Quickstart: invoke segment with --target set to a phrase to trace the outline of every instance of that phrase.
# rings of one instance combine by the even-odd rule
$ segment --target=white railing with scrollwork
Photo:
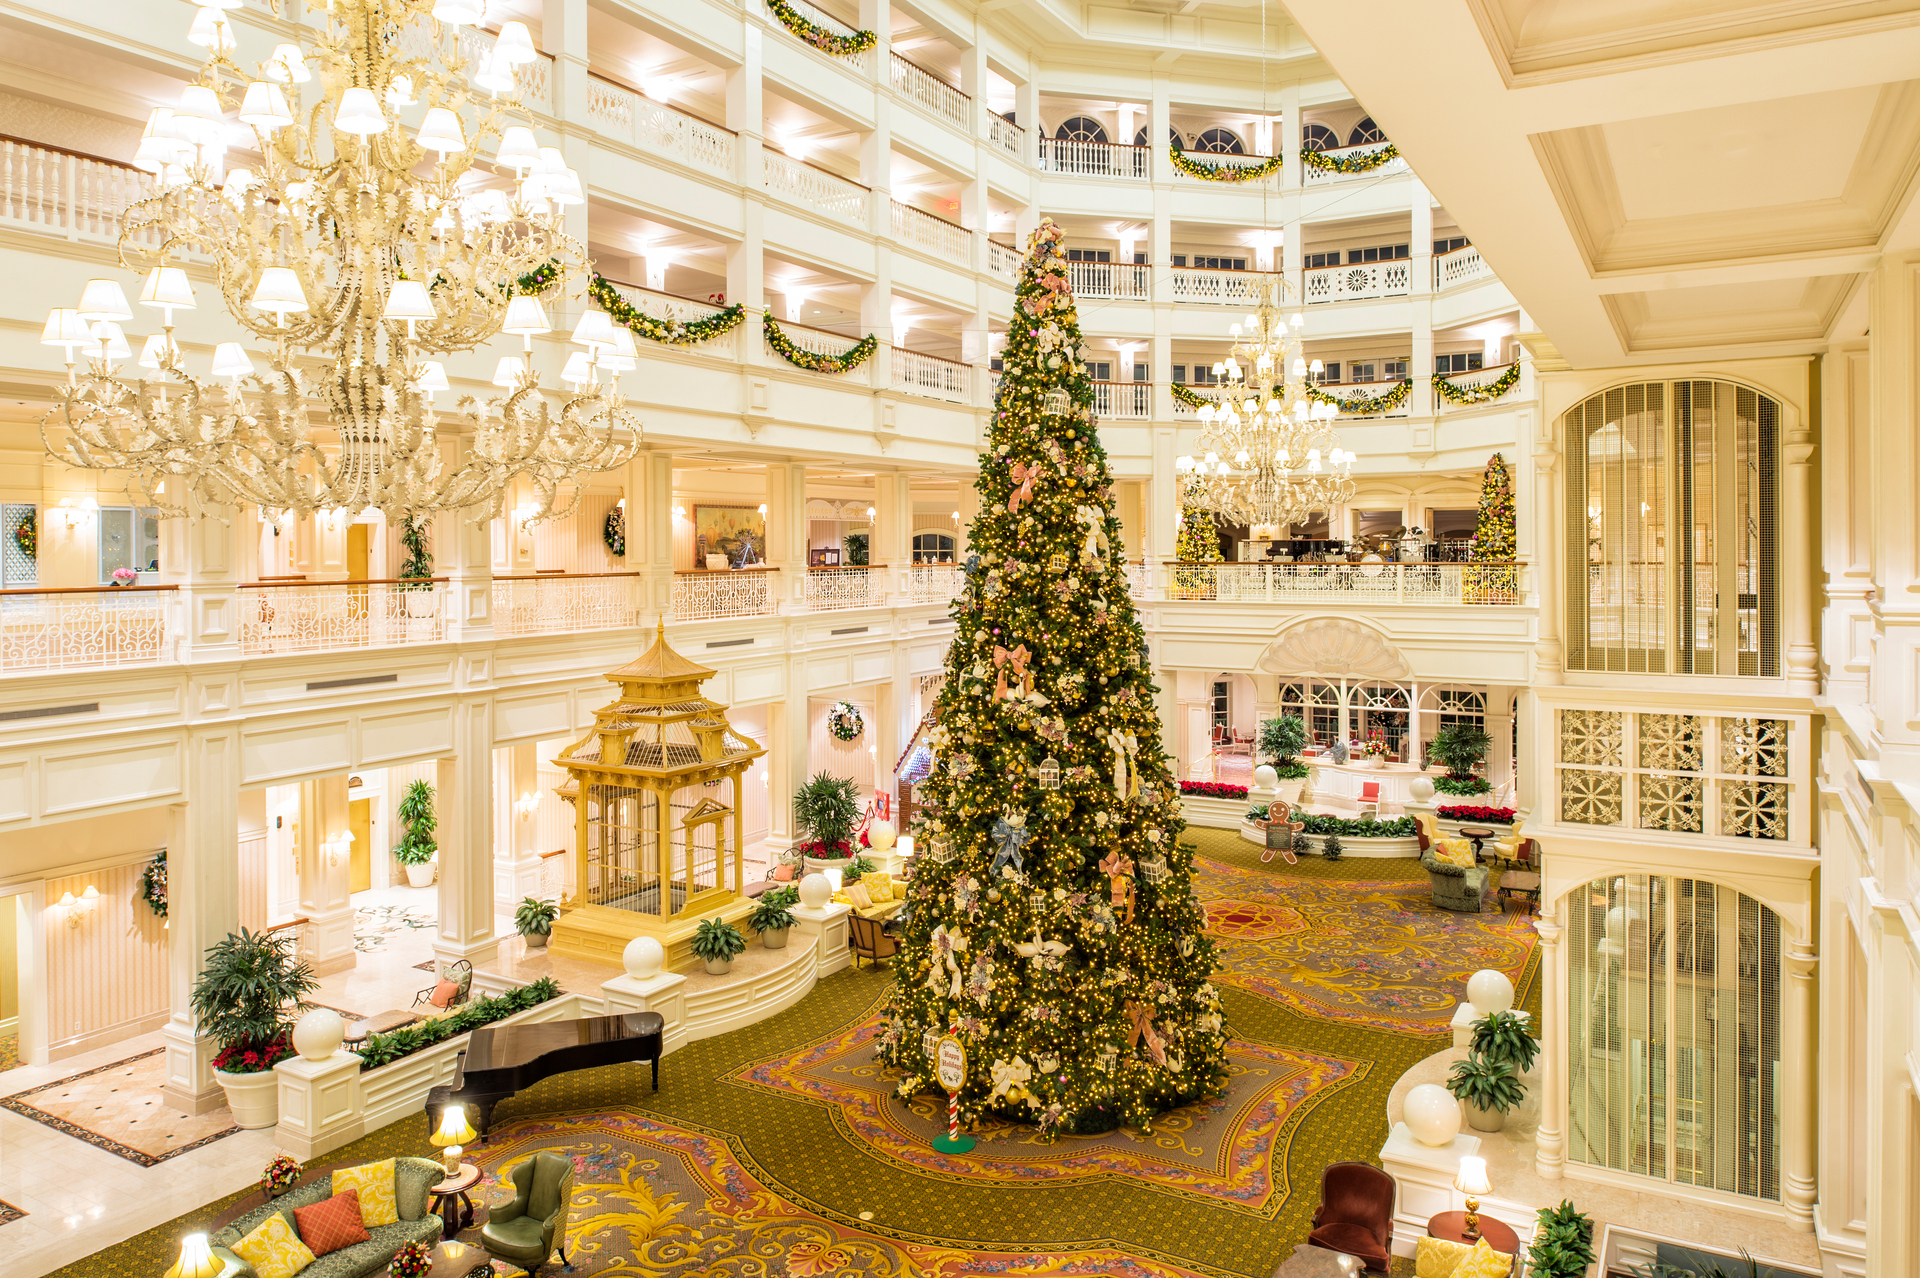
[[[1171,275],[1171,294],[1175,302],[1244,306],[1258,305],[1264,291],[1277,277],[1276,273],[1221,270],[1206,268],[1175,268]]]
[[[847,224],[858,227],[864,225],[871,191],[866,187],[776,151],[762,151],[765,187],[769,192]]]
[[[80,155],[0,136],[0,225],[71,240],[117,244],[122,231],[124,214],[130,206],[158,190],[152,176],[133,167],[102,158]]]
[[[835,333],[792,322],[776,321],[784,335],[797,347],[817,354],[835,357],[844,355],[858,344],[861,339]]]
[[[777,572],[768,568],[734,571],[680,572],[674,576],[671,607],[674,620],[693,621],[741,617],[771,616],[778,613]]]
[[[167,656],[167,609],[172,590],[103,588],[0,592],[0,673],[117,667],[157,663]]]
[[[1306,271],[1304,281],[1305,299],[1308,305],[1406,295],[1410,294],[1411,264],[1409,258],[1386,262],[1355,263]]]
[[[526,577],[495,577],[492,582],[492,622],[495,635],[504,636],[571,633],[636,626],[635,573],[615,574],[555,574]]]
[[[971,233],[964,228],[916,207],[894,200],[890,202],[893,233],[896,239],[956,264],[969,265],[971,260]]]
[[[513,69],[519,101],[525,108],[551,114],[551,100],[549,94],[550,70],[554,60],[550,55],[540,54],[532,62],[520,64]],[[497,34],[475,27],[463,26],[457,29],[456,44],[459,57],[468,62],[467,71],[468,76],[478,73],[482,55],[491,56]]]
[[[656,319],[685,323],[711,317],[725,309],[720,305],[645,288],[626,282],[607,280],[608,284],[630,305],[639,311]],[[735,353],[735,335],[729,334],[718,339],[675,348],[723,358],[733,358]],[[568,305],[563,303],[549,307],[557,326],[565,327],[577,322],[579,314]]]
[[[1096,380],[1092,383],[1094,394],[1094,412],[1097,417],[1124,420],[1146,420],[1152,417],[1152,383],[1133,381],[1117,382]]]
[[[1309,186],[1362,178],[1374,178],[1409,172],[1405,157],[1397,157],[1363,173],[1344,173],[1322,169],[1311,164],[1302,164],[1304,183]],[[1375,153],[1390,144],[1383,142],[1328,150],[1322,153],[1329,157],[1357,157]]]
[[[913,395],[962,403],[971,402],[970,388],[973,370],[966,364],[897,347],[892,349],[891,366],[892,388]]]
[[[1151,573],[1148,565],[1137,562],[1128,562],[1125,566],[1129,597],[1136,600],[1146,600],[1151,598]]]
[[[1464,372],[1445,374],[1445,380],[1456,388],[1463,390],[1475,389],[1489,385],[1507,374],[1512,365],[1503,364]],[[1434,397],[1436,412],[1443,413],[1469,411],[1504,401],[1508,396],[1513,396],[1525,388],[1517,383],[1502,395],[1477,405],[1469,404],[1457,405],[1450,402],[1436,390]]]
[[[801,17],[834,36],[849,37],[859,34],[855,29],[805,0],[787,0]],[[843,55],[821,53],[828,63],[858,72],[865,76],[872,74],[873,52],[870,47],[856,53]]]
[[[1018,251],[989,240],[987,250],[988,269],[990,273],[1011,281],[1017,278],[1021,257]]]
[[[1024,138],[1024,130],[997,113],[990,113],[988,117],[989,140],[1005,153],[1017,159],[1023,158]]]
[[[1439,291],[1483,279],[1493,278],[1494,274],[1481,257],[1476,248],[1469,246],[1434,258],[1434,289]]]
[[[1094,299],[1130,300],[1150,301],[1150,271],[1145,264],[1072,261],[1067,263],[1068,277],[1076,296]]]
[[[1173,600],[1260,603],[1363,602],[1430,605],[1461,604],[1513,605],[1525,602],[1527,565],[1520,563],[1336,563],[1210,564],[1169,564],[1168,597]]]
[[[243,589],[240,593],[241,650],[244,655],[331,651],[437,642],[445,640],[446,586],[434,581],[417,588],[390,581],[345,581]]]
[[[884,602],[884,584],[878,575],[871,575],[867,567],[809,568],[803,583],[802,606],[805,611],[814,612],[872,607]]]
[[[971,100],[970,96],[897,53],[891,53],[891,84],[896,94],[921,107],[933,115],[963,129],[967,127]]]
[[[736,138],[732,132],[597,76],[588,78],[588,118],[599,132],[715,174],[731,177],[734,171]]]
[[[963,575],[958,566],[947,564],[916,564],[909,567],[907,591],[910,601],[918,603],[947,602],[958,597],[963,587]]]
[[[1082,177],[1144,179],[1149,176],[1149,150],[1145,147],[1120,144],[1041,137],[1039,141],[1038,167],[1043,171]]]

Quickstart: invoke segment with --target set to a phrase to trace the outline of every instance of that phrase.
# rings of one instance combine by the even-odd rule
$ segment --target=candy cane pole
[[[958,1123],[959,1101],[958,1092],[950,1093],[949,1106],[949,1129],[948,1138],[951,1143],[958,1140]]]

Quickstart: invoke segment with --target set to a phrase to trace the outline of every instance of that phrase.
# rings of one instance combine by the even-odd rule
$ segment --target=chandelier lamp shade
[[[542,302],[515,289],[530,273],[582,292],[590,275],[584,246],[565,229],[566,207],[585,202],[582,184],[558,147],[542,146],[514,88],[513,69],[540,57],[525,23],[505,22],[489,53],[466,59],[444,27],[483,21],[485,0],[339,0],[308,8],[311,35],[280,45],[251,73],[233,59],[228,0],[196,11],[188,39],[206,51],[202,71],[172,105],[151,112],[135,162],[155,177],[155,191],[126,211],[120,261],[138,272],[140,312],[160,311],[162,333],[130,338],[121,327],[135,319],[120,281],[90,280],[75,306],[50,313],[41,343],[61,348],[68,375],[41,427],[47,453],[67,465],[112,473],[136,503],[175,516],[253,504],[266,519],[378,509],[391,525],[461,510],[478,519],[503,515],[509,491],[532,522],[567,514],[592,476],[624,466],[639,447],[640,428],[617,384],[639,359],[604,312],[591,309],[574,335],[587,364],[571,395],[541,390],[531,340],[553,330]],[[445,358],[519,337],[521,354],[498,359],[493,399],[460,398],[456,417],[437,414],[433,397],[451,389]],[[207,376],[190,371],[173,334],[177,313],[197,309],[210,278],[235,332],[219,341]],[[135,382],[113,374],[140,346]]]

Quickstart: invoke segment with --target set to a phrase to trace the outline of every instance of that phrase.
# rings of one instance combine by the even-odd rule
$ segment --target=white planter
[[[1489,1133],[1502,1131],[1507,1114],[1498,1110],[1484,1110],[1469,1102],[1462,1100],[1460,1104],[1468,1125],[1476,1131]]]
[[[763,947],[770,950],[779,950],[787,948],[789,928],[779,928],[764,931],[760,933]]]
[[[278,1076],[272,1069],[249,1073],[232,1073],[216,1070],[214,1074],[226,1093],[228,1104],[239,1127],[248,1131],[273,1127],[278,1123]]]
[[[423,888],[433,885],[435,865],[432,861],[415,864],[408,864],[404,866],[409,885],[415,888]]]
[[[820,871],[831,869],[841,869],[844,873],[853,863],[854,858],[823,859],[808,857],[803,860],[801,864],[807,872]]]
[[[542,949],[548,945],[550,938],[550,933],[522,933],[527,949]]]
[[[731,971],[732,958],[725,959],[703,959],[705,971],[709,974],[716,975],[724,975]]]
[[[1280,799],[1290,805],[1297,805],[1306,782],[1306,778],[1280,780],[1277,787]]]

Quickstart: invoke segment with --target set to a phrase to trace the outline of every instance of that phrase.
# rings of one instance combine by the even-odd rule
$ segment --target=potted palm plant
[[[277,1079],[272,1066],[296,1053],[290,1036],[293,1024],[308,1006],[303,997],[319,986],[308,964],[295,958],[293,935],[242,930],[209,947],[189,1000],[201,1031],[220,1048],[212,1064],[238,1126],[246,1130],[273,1127],[277,1122]]]
[[[1434,780],[1434,788],[1441,793],[1455,795],[1484,793],[1491,788],[1485,779],[1475,774],[1474,768],[1482,762],[1492,744],[1491,736],[1479,725],[1468,723],[1456,723],[1444,727],[1437,732],[1429,748],[1430,758],[1446,767],[1445,775]]]
[[[746,948],[746,937],[737,927],[718,918],[701,920],[691,941],[691,948],[694,954],[704,962],[706,971],[710,974],[718,975],[728,973],[734,958]]]
[[[770,889],[759,898],[748,920],[751,926],[760,936],[765,949],[785,949],[788,942],[788,932],[795,920],[790,908],[798,901],[797,889],[788,887]]]
[[[409,619],[430,619],[438,606],[432,585],[433,561],[422,520],[414,519],[402,523],[399,539],[406,556],[399,570],[401,581],[399,589]]]
[[[797,842],[794,849],[802,859],[802,874],[813,869],[845,868],[856,854],[852,838],[862,810],[857,788],[851,780],[822,772],[801,785],[793,800],[792,812]]]
[[[1502,1129],[1507,1113],[1524,1100],[1525,1090],[1518,1080],[1512,1063],[1487,1059],[1471,1053],[1468,1058],[1455,1064],[1449,1076],[1447,1089],[1461,1104],[1469,1125],[1477,1131],[1494,1132]]]
[[[432,884],[434,871],[432,861],[438,847],[434,835],[438,825],[433,806],[434,790],[425,780],[417,780],[407,785],[395,814],[405,827],[402,839],[393,849],[394,858],[404,867],[410,886],[425,887]]]
[[[530,896],[525,898],[516,909],[514,919],[516,929],[524,939],[528,949],[545,947],[549,941],[553,925],[560,912],[557,902],[543,900]]]
[[[1262,721],[1259,728],[1257,746],[1259,754],[1275,769],[1281,799],[1290,804],[1298,804],[1310,768],[1299,757],[1307,743],[1308,735],[1304,720],[1300,716],[1285,715]]]

